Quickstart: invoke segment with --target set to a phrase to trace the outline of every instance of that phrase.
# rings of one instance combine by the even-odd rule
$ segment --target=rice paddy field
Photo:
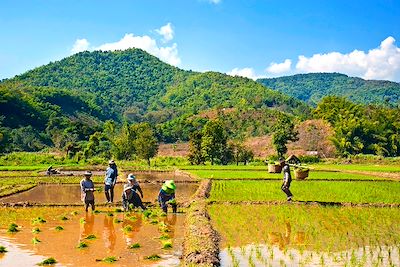
[[[326,164],[311,165],[310,176],[303,181],[293,180],[290,189],[294,196],[292,202],[288,202],[280,187],[283,174],[268,173],[266,166],[170,166],[156,172],[135,171],[133,166],[121,171],[121,183],[129,172],[135,172],[145,193],[144,202],[154,204],[162,180],[173,179],[177,181],[177,198],[179,203],[193,203],[199,180],[211,179],[211,189],[204,194],[203,201],[213,226],[221,238],[218,244],[220,249],[219,257],[221,266],[400,266],[400,165],[388,165],[348,164],[344,165]],[[95,194],[99,211],[85,213],[80,201],[79,182],[86,167],[80,165],[78,169],[67,166],[61,175],[48,176],[37,166],[24,168],[1,166],[0,171],[0,212],[0,266],[36,266],[40,263],[61,266],[176,266],[182,265],[183,241],[186,230],[184,223],[188,209],[181,206],[177,215],[169,214],[165,217],[156,206],[149,214],[140,211],[121,212],[119,205],[107,206],[102,190],[103,171],[91,166],[86,166],[94,172],[93,180],[99,190]],[[14,207],[14,203],[36,203],[31,207]],[[123,184],[117,184],[116,197],[119,202]],[[204,233],[200,231],[197,237],[202,238]]]

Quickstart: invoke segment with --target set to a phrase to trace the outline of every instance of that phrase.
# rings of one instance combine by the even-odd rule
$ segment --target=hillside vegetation
[[[338,96],[345,97],[356,103],[367,104],[376,104],[397,106],[400,98],[400,84],[395,82],[374,80],[366,80],[355,77],[348,77],[347,75],[336,73],[312,73],[308,74],[299,74],[291,76],[267,79],[259,79],[258,82],[272,89],[304,101],[316,106],[324,96]]]
[[[148,122],[157,131],[157,137],[160,141],[171,142],[188,139],[191,132],[205,125],[209,118],[198,115],[208,111],[219,112],[225,109],[231,109],[235,111],[226,115],[225,120],[228,126],[236,126],[235,131],[229,132],[233,137],[244,136],[255,136],[268,133],[275,114],[283,112],[295,117],[306,118],[310,113],[309,107],[301,101],[269,89],[249,79],[229,76],[224,74],[213,72],[200,73],[182,70],[167,64],[140,49],[129,49],[124,51],[104,52],[105,51],[83,52],[32,70],[11,79],[3,80],[0,84],[0,152],[21,151],[36,151],[51,145],[61,149],[68,144],[89,140],[90,136],[103,128],[104,121],[111,120],[116,122],[116,128],[120,127],[122,122],[135,123]],[[251,126],[251,122],[261,127],[257,129]]]

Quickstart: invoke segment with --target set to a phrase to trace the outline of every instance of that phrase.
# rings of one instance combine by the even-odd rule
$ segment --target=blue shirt
[[[104,180],[106,185],[114,185],[116,181],[116,173],[114,169],[110,167],[109,166],[106,170],[105,180]]]

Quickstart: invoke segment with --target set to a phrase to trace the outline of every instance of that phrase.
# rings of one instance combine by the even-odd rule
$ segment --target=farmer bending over
[[[175,194],[176,186],[173,180],[167,180],[163,184],[158,196],[159,205],[166,214],[167,212],[167,204],[171,204],[173,212],[176,213],[177,211],[177,206],[175,198]]]
[[[105,179],[104,181],[105,185],[105,194],[107,201],[107,203],[112,203],[114,198],[114,187],[117,181],[118,172],[117,167],[113,159],[109,161],[109,166],[106,170]]]
[[[93,212],[95,210],[94,197],[94,192],[95,190],[93,182],[91,179],[92,174],[89,170],[84,173],[85,178],[81,180],[80,184],[81,190],[81,198],[85,205],[85,209],[87,213],[89,206],[90,204]]]
[[[283,165],[283,183],[281,187],[282,191],[287,195],[287,201],[291,201],[293,196],[289,188],[292,180],[291,176],[289,163],[291,163],[292,162],[297,164],[301,162],[300,161],[296,156],[292,155],[285,160],[282,158],[280,159],[280,163],[282,167]]]
[[[122,202],[124,210],[127,211],[132,207],[130,206],[137,207],[141,207],[143,211],[147,208],[143,205],[141,198],[143,198],[143,192],[139,184],[136,180],[136,178],[133,174],[129,174],[127,180],[128,180],[127,184],[124,185],[124,191],[122,195]],[[140,197],[139,195],[136,191],[140,192]]]

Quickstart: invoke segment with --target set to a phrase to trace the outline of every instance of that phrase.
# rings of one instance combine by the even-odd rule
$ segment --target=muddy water
[[[125,181],[129,173],[133,173],[139,181],[147,180],[148,181],[159,181],[168,180],[172,179],[176,181],[189,181],[194,180],[189,175],[180,171],[170,172],[143,171],[128,171],[130,172],[123,171],[119,171],[118,181]],[[79,176],[83,177],[85,171],[62,171],[61,173],[64,175],[68,175]],[[96,176],[104,176],[106,171],[92,171],[92,174]],[[46,173],[41,173],[42,176]]]
[[[44,185],[39,185],[30,190],[4,198],[0,198],[0,202],[8,203],[23,202],[27,201],[31,203],[50,204],[77,204],[81,203],[81,193],[79,185],[71,185],[48,184]],[[176,196],[178,202],[183,202],[189,200],[190,198],[196,191],[198,186],[196,183],[177,183]],[[148,202],[152,202],[156,201],[159,190],[160,190],[161,184],[142,183],[141,185],[144,195],[143,201]],[[121,201],[121,199],[123,188],[123,184],[117,184],[114,189],[115,201]],[[95,199],[96,203],[104,203],[106,200],[104,192],[95,192]],[[103,190],[104,185],[100,184],[96,184],[95,187]]]
[[[151,224],[148,219],[144,219],[140,213],[131,213],[135,220],[128,219],[128,215],[114,212],[114,216],[109,216],[105,211],[99,214],[86,213],[82,212],[76,215],[72,215],[73,208],[37,208],[33,216],[37,215],[38,209],[47,222],[33,225],[30,217],[25,214],[25,218],[17,217],[16,222],[20,227],[20,232],[13,234],[8,234],[4,228],[0,229],[0,245],[5,246],[8,251],[0,259],[0,266],[35,266],[39,262],[49,257],[53,257],[60,263],[56,266],[109,266],[109,265],[95,260],[115,255],[118,261],[112,266],[149,266],[155,264],[159,266],[179,266],[179,257],[182,250],[184,214],[170,214],[166,217],[158,217],[159,222],[167,223],[169,230],[168,234],[172,240],[173,248],[166,250],[161,248],[162,244],[159,238],[161,234],[158,224]],[[156,253],[161,256],[161,260],[154,262],[143,258]],[[81,249],[76,248],[80,241],[87,243],[89,247]],[[137,249],[129,249],[128,246],[135,243],[139,243],[141,247]],[[133,232],[124,232],[122,227],[132,226]],[[35,227],[39,227],[41,232],[34,235],[31,230]],[[31,243],[32,237],[37,237],[41,242],[37,244]],[[89,235],[96,235],[96,240],[84,240]],[[55,230],[55,226],[61,226],[65,229],[61,231]],[[62,221],[60,216],[66,216],[69,220]],[[123,222],[117,223],[116,218]],[[7,209],[0,212],[7,213]]]

